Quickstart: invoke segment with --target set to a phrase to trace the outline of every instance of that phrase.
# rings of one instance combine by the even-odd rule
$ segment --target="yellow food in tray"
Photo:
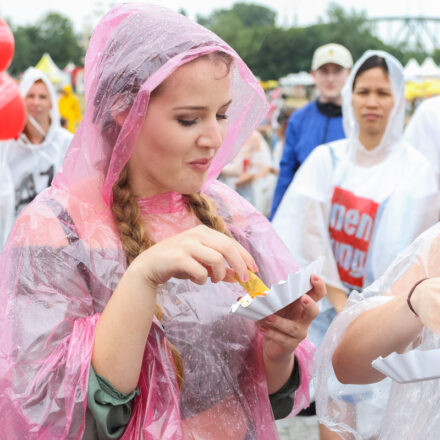
[[[252,298],[262,295],[266,294],[269,290],[269,289],[264,283],[254,272],[248,270],[249,277],[249,281],[246,282],[238,281],[240,284],[247,292]]]

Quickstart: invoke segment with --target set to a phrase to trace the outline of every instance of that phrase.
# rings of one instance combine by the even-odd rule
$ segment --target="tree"
[[[230,9],[218,9],[206,17],[198,16],[199,23],[211,29],[231,45],[240,55],[256,75],[263,79],[269,79],[278,78],[292,72],[297,72],[303,70],[310,70],[312,55],[316,48],[330,42],[340,43],[348,48],[356,61],[367,49],[377,49],[387,51],[403,62],[415,55],[404,47],[392,47],[386,44],[375,35],[375,31],[365,12],[345,9],[341,6],[334,3],[330,4],[325,14],[317,24],[305,27],[280,28],[275,25],[276,14],[271,9],[256,5],[245,3],[237,3]],[[427,54],[418,54],[424,58]],[[434,54],[439,57],[438,53]]]
[[[258,27],[275,26],[276,12],[266,7],[258,5],[245,3],[235,3],[230,11],[239,18],[242,23],[244,27]]]
[[[51,13],[47,14],[33,25],[15,27],[11,25],[15,41],[15,49],[14,58],[9,70],[14,75],[24,71],[27,67],[35,65],[40,59],[45,52],[49,53],[55,62],[60,68],[64,68],[69,61],[73,61],[76,64],[81,64],[83,59],[83,52],[78,42],[79,38],[74,34],[73,25],[69,18],[57,13]]]
[[[44,46],[39,48],[43,53],[48,52],[56,63],[63,69],[70,60],[77,64],[81,63],[83,53],[78,43],[78,38],[75,36],[72,23],[69,18],[57,13],[53,12],[43,17],[36,25],[40,31],[41,41]]]
[[[213,30],[215,27],[222,33],[222,24],[226,23],[228,20],[232,20],[236,23],[240,23],[240,27],[255,28],[270,26],[275,26],[276,12],[269,8],[259,5],[244,3],[235,3],[231,9],[215,9],[209,16],[205,17],[197,14],[197,19],[198,23]]]
[[[365,51],[370,49],[387,51],[399,58],[402,55],[400,49],[387,45],[374,35],[373,25],[369,21],[365,11],[346,10],[338,4],[331,3],[327,10],[327,19],[320,19],[320,23],[309,27],[309,35],[315,43],[315,48],[327,43],[332,42],[338,43],[347,47],[352,54],[354,60],[360,58]]]
[[[438,48],[436,48],[431,55],[436,64],[440,64],[440,49]]]

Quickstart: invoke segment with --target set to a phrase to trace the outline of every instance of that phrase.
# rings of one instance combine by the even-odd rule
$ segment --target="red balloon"
[[[6,22],[0,18],[0,71],[5,71],[9,66],[11,62],[13,57],[15,44],[14,43],[14,38],[11,30]]]
[[[21,95],[18,87],[14,80],[5,73],[1,71],[0,76],[0,140],[4,140],[18,137],[24,128],[26,120],[26,113],[24,100]]]

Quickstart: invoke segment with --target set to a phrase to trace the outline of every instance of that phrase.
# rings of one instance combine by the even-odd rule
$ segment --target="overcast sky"
[[[48,11],[53,10],[58,11],[70,17],[73,21],[77,32],[81,31],[83,24],[87,22],[95,24],[99,17],[114,4],[121,2],[116,0],[0,0],[0,16],[11,18],[14,24],[28,24],[33,23]],[[391,2],[387,2],[383,0],[341,0],[336,2],[347,8],[353,8],[357,10],[366,10],[369,17],[386,16],[420,16],[440,17],[440,0],[402,0]],[[270,7],[276,11],[279,25],[294,25],[292,24],[305,25],[316,22],[319,16],[323,16],[330,1],[326,0],[260,0],[251,2]],[[197,13],[207,16],[214,8],[229,8],[237,1],[231,0],[154,0],[149,3],[157,3],[177,10],[181,7],[187,11],[190,18],[194,18]]]

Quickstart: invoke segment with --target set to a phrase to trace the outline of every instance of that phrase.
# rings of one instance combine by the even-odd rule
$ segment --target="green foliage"
[[[216,9],[207,17],[197,15],[197,19],[198,23],[213,30],[216,28],[221,30],[224,25],[230,20],[239,25],[239,27],[256,28],[270,26],[275,26],[276,12],[266,7],[254,4],[244,3],[239,3],[234,4],[230,10],[226,9]]]
[[[368,19],[364,11],[359,12],[353,9],[349,10],[335,3],[330,4],[324,17],[320,18],[317,24],[306,27],[279,28],[275,24],[276,13],[271,9],[248,3],[237,3],[230,9],[218,9],[214,11],[207,17],[197,16],[198,22],[214,31],[229,43],[241,56],[249,66],[253,72],[263,80],[279,78],[291,72],[297,72],[303,70],[310,70],[312,54],[317,47],[332,42],[345,45],[351,52],[355,61],[368,49],[384,50],[394,55],[404,64],[413,56],[420,62],[429,54],[411,52],[405,47],[393,47],[386,44],[376,36],[374,26]],[[440,49],[432,54],[438,63],[440,56]]]
[[[37,23],[37,25],[44,46],[39,49],[49,53],[54,60],[56,64],[63,68],[66,66],[69,61],[73,61],[75,63],[79,63],[81,59],[82,51],[77,41],[77,38],[74,33],[72,23],[69,18],[63,16],[57,13],[49,13]]]
[[[244,27],[256,27],[275,26],[276,12],[266,7],[254,4],[244,3],[235,3],[230,11],[239,18],[242,23]]]
[[[61,69],[70,61],[81,65],[84,53],[78,42],[78,37],[74,34],[73,25],[69,18],[57,13],[52,12],[47,14],[33,25],[15,27],[11,25],[15,41],[15,49],[14,58],[9,70],[11,74],[15,75],[24,71],[27,67],[36,65],[44,53],[48,52],[54,61]]]
[[[432,57],[436,64],[440,64],[440,49],[438,48],[436,48],[432,54]]]
[[[436,49],[432,55],[409,50],[405,47],[391,47],[387,45],[376,36],[374,27],[363,11],[359,12],[353,9],[347,9],[335,3],[330,4],[324,16],[320,18],[317,24],[305,27],[280,28],[276,24],[276,11],[257,4],[238,2],[229,9],[217,9],[207,16],[197,15],[197,21],[217,33],[237,51],[257,76],[264,80],[279,78],[289,73],[310,69],[312,54],[317,47],[330,42],[341,43],[349,49],[356,61],[367,49],[381,49],[393,54],[405,65],[412,56],[420,63],[429,55],[438,63],[440,62],[440,49]],[[71,21],[63,15],[51,12],[32,25],[15,27],[11,24],[15,39],[16,51],[9,71],[14,75],[37,63],[44,52],[48,52],[61,69],[70,61],[81,65],[84,54],[78,42],[79,38],[75,35]],[[186,15],[186,10],[180,9],[181,14]]]

